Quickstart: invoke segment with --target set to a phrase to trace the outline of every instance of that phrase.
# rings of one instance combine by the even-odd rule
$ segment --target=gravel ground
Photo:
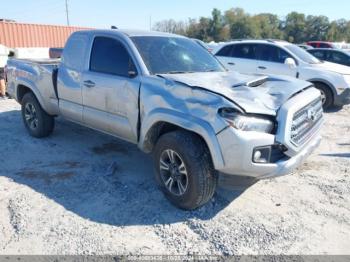
[[[323,129],[323,143],[303,166],[292,175],[257,182],[250,179],[238,177],[233,181],[221,178],[221,185],[212,201],[196,211],[187,212],[176,209],[164,198],[154,183],[151,156],[143,154],[136,146],[57,118],[55,133],[48,138],[39,140],[29,136],[25,130],[21,120],[19,105],[13,100],[0,101],[0,254],[191,254],[346,254],[350,253],[350,106],[326,114],[326,123]]]

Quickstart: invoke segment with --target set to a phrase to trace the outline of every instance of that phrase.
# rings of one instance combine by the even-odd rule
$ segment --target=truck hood
[[[281,76],[277,77],[273,76],[251,75],[246,75],[233,72],[205,72],[203,73],[171,74],[161,74],[160,76],[170,81],[189,86],[193,88],[201,88],[223,96],[227,99],[241,107],[246,113],[250,113],[271,115],[275,116],[282,104],[298,92],[312,85],[308,82],[293,78]]]
[[[310,65],[314,68],[316,68],[329,71],[331,72],[338,73],[344,75],[350,75],[350,67],[334,63],[328,62],[321,62],[323,63],[314,64]]]

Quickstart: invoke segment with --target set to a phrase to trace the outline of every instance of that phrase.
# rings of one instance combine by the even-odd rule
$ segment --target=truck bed
[[[18,100],[16,90],[19,85],[30,86],[33,91],[36,95],[47,112],[53,114],[57,113],[58,104],[56,84],[57,78],[57,69],[61,59],[9,59],[7,65],[7,76],[9,84],[8,91],[10,95]]]

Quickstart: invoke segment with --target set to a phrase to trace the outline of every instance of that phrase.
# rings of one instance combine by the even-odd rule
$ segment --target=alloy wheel
[[[326,101],[326,95],[324,91],[323,90],[319,90],[321,93],[321,97],[322,105],[324,105]]]
[[[159,165],[161,177],[165,186],[169,192],[175,195],[179,196],[183,195],[186,191],[188,186],[188,174],[184,162],[177,152],[170,149],[168,149],[163,151],[160,157]]]
[[[25,118],[25,120],[28,126],[33,130],[35,130],[38,126],[38,119],[35,107],[33,104],[29,103],[28,102],[25,106],[24,114]]]

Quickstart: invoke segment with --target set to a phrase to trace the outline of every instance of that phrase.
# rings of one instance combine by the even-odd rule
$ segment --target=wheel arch
[[[148,153],[152,151],[159,137],[165,133],[177,130],[185,130],[193,133],[200,137],[208,149],[215,169],[223,168],[224,162],[219,144],[215,133],[212,127],[206,121],[199,119],[177,112],[154,112],[147,120],[142,123],[140,139],[138,145],[141,150]]]
[[[324,79],[313,78],[313,79],[306,80],[314,84],[315,86],[317,83],[322,84],[326,86],[331,90],[333,96],[333,100],[336,95],[337,94],[335,86],[328,81]]]
[[[42,108],[44,108],[44,106],[43,99],[38,90],[28,83],[22,82],[21,82],[17,84],[16,93],[16,100],[20,103],[21,103],[23,98],[26,93],[31,92],[32,92],[38,101]]]

